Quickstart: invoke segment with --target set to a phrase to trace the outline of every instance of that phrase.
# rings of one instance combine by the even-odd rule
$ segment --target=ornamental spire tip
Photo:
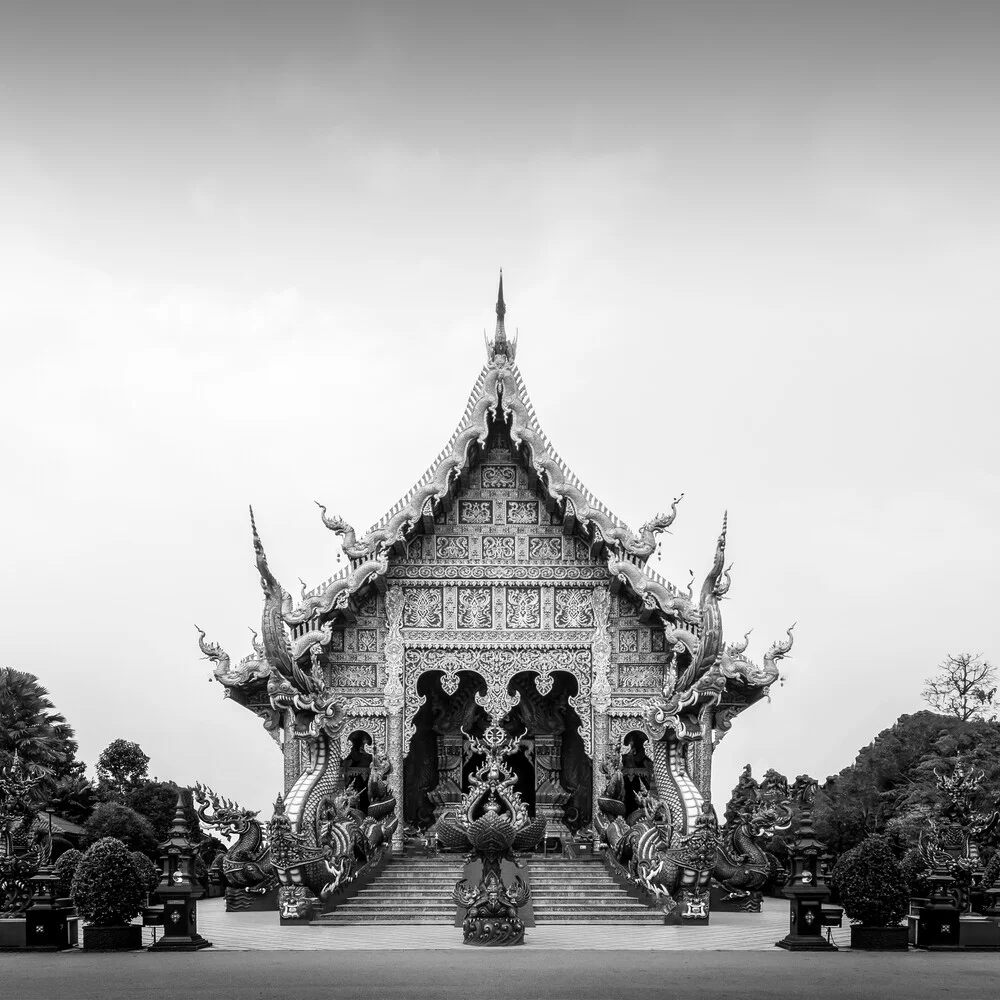
[[[486,343],[488,360],[492,362],[498,355],[502,355],[507,359],[513,361],[516,351],[516,338],[512,341],[508,341],[505,330],[504,321],[506,310],[503,292],[502,267],[500,271],[496,309],[496,326],[495,333],[492,343],[487,339]]]

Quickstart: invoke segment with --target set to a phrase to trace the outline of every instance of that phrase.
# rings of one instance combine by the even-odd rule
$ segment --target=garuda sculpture
[[[777,803],[770,801],[762,794],[760,785],[752,776],[750,765],[746,765],[726,810],[726,825],[721,835],[713,875],[726,892],[724,900],[736,903],[746,912],[760,912],[762,898],[762,889],[770,873],[771,861],[761,843],[778,831],[790,828],[793,814],[789,798]]]
[[[545,819],[530,819],[527,809],[515,787],[518,778],[502,758],[517,752],[519,740],[508,735],[499,726],[490,725],[481,739],[470,737],[472,753],[483,753],[485,760],[470,778],[470,789],[463,797],[461,805],[455,816],[442,816],[437,825],[437,838],[446,848],[469,848],[466,861],[478,860],[482,865],[482,875],[477,885],[472,886],[464,879],[457,881],[453,894],[456,905],[467,907],[463,927],[464,943],[480,945],[512,945],[524,942],[524,925],[517,912],[529,900],[530,890],[518,875],[508,887],[503,881],[502,862],[516,860],[515,851],[532,849],[544,837]]]
[[[237,901],[241,891],[258,896],[263,896],[278,885],[278,879],[270,857],[270,849],[266,843],[262,825],[256,818],[257,812],[245,809],[230,800],[220,796],[207,786],[197,783],[193,791],[198,805],[197,813],[202,822],[221,831],[224,836],[234,836],[238,839],[222,856],[219,867],[221,881],[227,892],[227,904],[232,908],[239,908]]]

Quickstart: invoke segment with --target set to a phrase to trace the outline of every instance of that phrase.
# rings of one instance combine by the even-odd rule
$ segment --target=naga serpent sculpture
[[[257,812],[246,809],[214,792],[210,787],[197,782],[193,793],[198,804],[197,814],[202,822],[221,831],[224,835],[237,837],[237,842],[226,851],[221,860],[222,881],[227,890],[227,903],[232,903],[228,889],[241,890],[254,895],[263,895],[277,886],[278,880],[270,856],[270,850],[265,841],[262,825],[256,818]]]

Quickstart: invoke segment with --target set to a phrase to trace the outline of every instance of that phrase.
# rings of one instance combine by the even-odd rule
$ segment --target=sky
[[[997,379],[1000,248],[1000,7],[993,3],[385,4],[6,2],[0,15],[0,424],[2,576],[0,663],[37,674],[75,730],[89,764],[116,737],[140,742],[160,778],[204,783],[267,814],[281,783],[280,753],[254,716],[224,699],[197,647],[194,622],[239,659],[262,610],[246,511],[252,502],[272,568],[293,594],[337,571],[337,539],[320,524],[315,499],[366,529],[410,487],[450,437],[484,359],[482,332],[493,327],[497,269],[504,268],[508,331],[520,331],[518,362],[545,432],[591,491],[634,527],[686,494],[655,569],[681,584],[707,573],[726,508],[734,583],[722,612],[729,640],[752,628],[750,654],[759,657],[795,621],[795,648],[770,699],[742,715],[715,755],[714,799],[724,804],[743,764],[827,777],[903,713],[922,708],[921,685],[948,653],[980,652],[1000,662],[995,564],[1000,560]]]

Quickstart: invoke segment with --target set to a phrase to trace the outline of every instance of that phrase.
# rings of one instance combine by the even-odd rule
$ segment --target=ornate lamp
[[[193,847],[184,813],[185,807],[183,793],[179,792],[170,834],[165,842],[160,845],[162,878],[154,893],[163,906],[163,935],[151,946],[151,950],[166,951],[185,951],[196,950],[211,946],[210,942],[197,933],[197,901],[204,893],[194,875]]]
[[[816,838],[813,830],[811,810],[818,783],[807,775],[800,775],[794,783],[791,794],[800,807],[801,818],[797,836],[790,856],[791,870],[782,894],[791,900],[789,934],[775,945],[788,950],[839,950],[823,937],[824,921],[823,905],[832,894],[825,880],[825,863],[826,845]]]

